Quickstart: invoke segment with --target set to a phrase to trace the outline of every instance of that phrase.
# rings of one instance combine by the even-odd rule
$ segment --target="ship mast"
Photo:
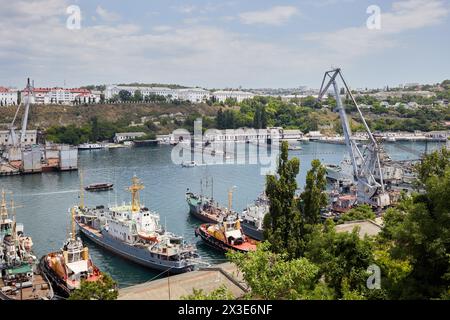
[[[72,240],[75,240],[75,236],[76,232],[75,227],[75,220],[74,222],[75,214],[75,207],[72,207],[71,210],[71,236]]]
[[[130,191],[132,196],[132,200],[131,204],[132,212],[136,212],[140,210],[140,202],[139,191],[144,189],[144,186],[140,181],[136,175],[134,175],[132,179],[132,184],[129,188],[128,186],[128,191]]]
[[[79,170],[80,186],[80,202],[79,207],[80,209],[84,209],[85,205],[84,202],[84,195],[83,178],[83,173],[81,169]]]
[[[234,186],[232,187],[228,190],[228,209],[230,213],[232,210],[232,204],[233,192],[236,187]]]

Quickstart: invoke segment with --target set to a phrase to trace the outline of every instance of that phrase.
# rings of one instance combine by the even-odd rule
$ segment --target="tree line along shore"
[[[222,103],[212,102],[197,104],[186,102],[137,102],[98,104],[66,105],[33,105],[30,111],[29,128],[42,130],[47,140],[60,143],[76,144],[93,141],[111,140],[116,132],[144,132],[151,138],[158,134],[167,134],[178,128],[192,130],[194,119],[203,118],[203,128],[232,129],[243,127],[253,128],[280,127],[288,129],[298,129],[304,132],[319,130],[327,134],[341,134],[342,130],[338,115],[334,110],[336,101],[330,97],[319,104],[314,97],[296,98],[285,101],[280,97],[257,96],[238,103],[230,99]],[[401,105],[395,108],[388,108],[369,97],[360,97],[358,102],[364,105],[371,104],[370,108],[362,108],[368,123],[373,131],[424,131],[445,130],[450,119],[450,106],[427,106],[409,109]],[[15,116],[16,107],[2,107],[0,122],[5,129]],[[357,131],[364,129],[357,119],[356,111],[348,106],[347,111],[350,115],[352,130]],[[20,117],[24,109],[20,108],[18,115]]]

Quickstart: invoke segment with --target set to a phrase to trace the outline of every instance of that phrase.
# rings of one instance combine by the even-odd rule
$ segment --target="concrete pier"
[[[208,293],[219,288],[223,285],[233,294],[235,298],[239,298],[246,293],[247,288],[235,265],[230,263],[223,263],[225,264],[216,265],[212,267],[168,277],[157,280],[119,289],[118,300],[179,300],[182,296],[186,296],[192,294],[194,289],[203,289],[204,293]]]

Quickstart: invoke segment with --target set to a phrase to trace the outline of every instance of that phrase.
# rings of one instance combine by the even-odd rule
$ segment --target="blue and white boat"
[[[98,206],[94,208],[85,208],[81,206],[76,207],[76,213],[74,218],[80,231],[91,240],[103,248],[134,262],[149,268],[170,273],[181,273],[193,270],[195,265],[199,263],[199,256],[194,245],[187,244],[182,237],[166,231],[160,224],[160,217],[158,213],[151,211],[144,206],[140,206],[139,193],[144,187],[136,176],[132,180],[132,184],[128,189],[132,195],[132,203],[110,207]]]

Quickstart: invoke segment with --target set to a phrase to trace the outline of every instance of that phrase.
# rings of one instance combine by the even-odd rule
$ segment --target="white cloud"
[[[328,33],[310,34],[305,37],[312,42],[275,39],[269,41],[257,40],[250,35],[224,28],[197,24],[189,25],[181,23],[177,26],[158,25],[149,31],[135,24],[110,24],[99,18],[91,25],[82,25],[81,30],[68,30],[65,23],[67,16],[64,9],[71,3],[65,0],[33,0],[40,5],[26,7],[28,1],[4,2],[0,17],[0,85],[22,85],[27,75],[36,80],[36,86],[62,85],[64,78],[69,86],[93,83],[152,82],[161,82],[220,87],[241,85],[248,86],[268,86],[307,81],[332,64],[337,64],[380,47],[397,45],[395,36],[401,32],[423,27],[442,21],[447,12],[441,1],[426,1],[418,10],[417,5],[396,2],[390,11],[382,15],[382,30],[368,30],[364,27],[348,28]],[[42,7],[51,8],[40,13],[46,18],[35,15],[35,11]]]
[[[112,22],[120,20],[120,16],[117,14],[113,12],[111,12],[105,9],[100,6],[98,6],[97,5],[96,12],[99,16],[99,17],[105,21],[110,22]]]
[[[192,5],[181,5],[177,6],[173,6],[172,8],[181,13],[185,14],[189,14],[193,13],[196,9],[196,6]]]
[[[365,14],[362,26],[345,28],[330,32],[311,33],[302,37],[304,40],[308,40],[316,42],[320,44],[325,48],[338,56],[350,58],[397,46],[399,42],[396,37],[396,35],[412,30],[440,24],[449,13],[449,9],[443,1],[439,0],[406,0],[394,2],[390,11],[385,12],[381,11],[381,29],[377,29],[369,30],[365,24],[365,19],[370,16]]]
[[[242,23],[247,24],[260,24],[277,25],[281,25],[288,21],[292,17],[299,14],[299,12],[297,8],[293,6],[276,6],[267,10],[261,11],[244,12],[239,15]]]
[[[167,32],[172,30],[173,28],[171,26],[163,25],[158,25],[160,26],[156,26],[152,28],[153,31],[158,32]]]

